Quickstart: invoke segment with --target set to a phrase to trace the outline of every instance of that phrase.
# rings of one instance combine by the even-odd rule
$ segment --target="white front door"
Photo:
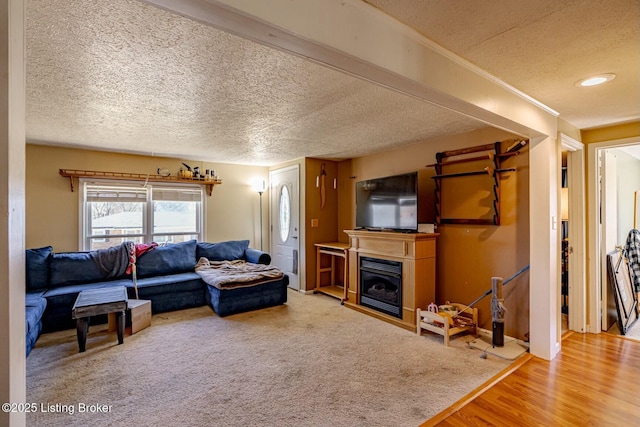
[[[289,287],[299,290],[299,209],[299,167],[297,165],[270,172],[270,201],[271,212],[270,219],[271,223],[270,230],[271,253],[273,257],[273,264],[289,276]]]

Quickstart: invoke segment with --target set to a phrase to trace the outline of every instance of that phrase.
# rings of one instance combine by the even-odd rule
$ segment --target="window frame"
[[[176,236],[195,235],[196,240],[202,241],[205,234],[206,194],[204,185],[194,184],[168,183],[141,183],[137,181],[121,180],[98,180],[86,178],[80,178],[79,183],[79,247],[83,251],[91,251],[91,241],[97,239],[106,239],[107,233],[98,235],[90,234],[91,228],[90,211],[87,200],[87,186],[96,186],[138,189],[144,189],[146,195],[143,208],[143,224],[141,233],[118,235],[118,238],[125,237],[132,240],[140,238],[145,242],[156,241],[155,236]],[[200,193],[199,207],[196,211],[196,231],[154,233],[154,208],[152,196],[154,187],[158,189],[185,190],[191,192],[195,190]]]

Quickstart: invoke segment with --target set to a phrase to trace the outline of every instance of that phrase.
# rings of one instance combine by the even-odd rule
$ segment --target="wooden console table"
[[[426,309],[429,304],[435,301],[436,241],[438,233],[404,233],[357,230],[344,230],[350,239],[348,265],[349,269],[348,292],[348,301],[343,304],[348,307],[362,312],[412,331],[416,331],[416,308]],[[371,308],[360,305],[360,260],[361,256],[401,262],[402,266],[402,318],[397,318]]]
[[[344,303],[348,298],[348,251],[351,245],[338,242],[332,242],[328,243],[315,243],[317,255],[316,266],[316,284],[314,292],[320,292],[339,299]],[[344,263],[342,287],[337,286],[336,281],[336,257],[342,258]],[[330,272],[330,282],[328,286],[321,286],[321,275],[326,272]],[[322,255],[327,255],[331,258],[329,267],[321,267]]]

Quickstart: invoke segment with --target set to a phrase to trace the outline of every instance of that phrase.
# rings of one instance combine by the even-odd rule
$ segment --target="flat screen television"
[[[418,209],[417,196],[418,190],[417,186],[418,181],[417,172],[372,179],[356,183],[356,227],[374,230],[387,230],[407,232],[415,232],[418,228]]]

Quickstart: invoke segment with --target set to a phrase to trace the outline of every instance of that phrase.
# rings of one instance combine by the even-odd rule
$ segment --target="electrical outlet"
[[[315,218],[312,218],[311,221],[311,227],[314,228],[318,227],[319,225],[319,219]]]

